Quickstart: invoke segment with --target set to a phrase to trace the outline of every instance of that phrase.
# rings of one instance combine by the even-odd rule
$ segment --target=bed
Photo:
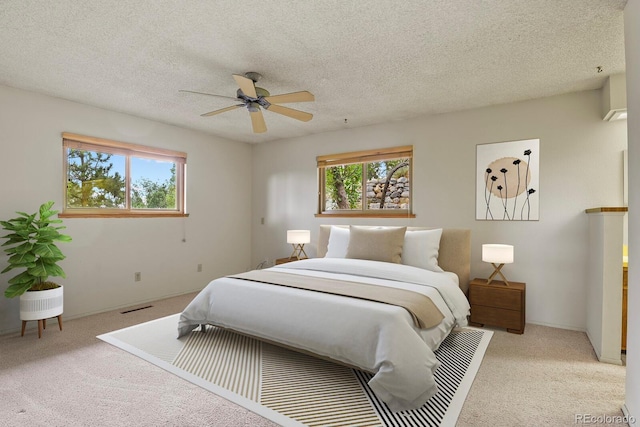
[[[419,408],[438,391],[433,375],[439,364],[433,353],[452,329],[466,325],[470,307],[465,296],[469,280],[470,248],[470,231],[457,229],[434,229],[407,227],[323,226],[319,229],[317,258],[291,262],[266,269],[215,279],[197,295],[181,314],[178,326],[178,336],[183,336],[200,325],[210,324],[373,373],[369,385],[375,394],[393,411]],[[307,289],[307,286],[328,286],[320,291]],[[397,298],[403,301],[399,305],[384,298]]]

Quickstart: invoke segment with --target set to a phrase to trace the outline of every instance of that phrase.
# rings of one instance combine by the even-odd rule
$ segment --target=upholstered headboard
[[[440,242],[438,261],[438,265],[443,269],[458,275],[460,287],[467,294],[470,278],[470,261],[471,253],[470,246],[471,232],[467,229],[450,229],[444,228],[442,234]],[[317,257],[324,257],[327,251],[329,237],[331,230],[331,225],[320,225],[320,231],[318,240]],[[432,229],[436,227],[407,227],[408,230],[421,230]],[[348,225],[338,225],[338,227],[348,228]]]

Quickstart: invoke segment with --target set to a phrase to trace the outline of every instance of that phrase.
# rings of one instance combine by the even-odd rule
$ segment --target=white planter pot
[[[39,291],[30,291],[26,292],[20,296],[20,319],[24,321],[46,319],[58,316],[63,313],[63,287],[61,286],[58,288]]]

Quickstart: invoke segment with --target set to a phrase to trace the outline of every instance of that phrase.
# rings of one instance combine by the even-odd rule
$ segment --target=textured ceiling
[[[514,0],[292,1],[276,0],[245,3],[234,0],[164,0],[134,1],[112,0],[1,0],[0,11],[0,83],[205,132],[234,140],[255,143],[328,131],[590,89],[601,88],[607,75],[624,72],[623,10],[627,0]],[[182,89],[234,96],[237,86],[231,75],[256,71],[264,75],[258,85],[275,94],[306,90],[315,94],[316,102],[285,105],[315,114],[312,121],[304,123],[268,111],[264,113],[268,131],[264,134],[252,134],[249,112],[242,108],[211,117],[200,117],[203,113],[234,104],[233,100],[177,92]]]

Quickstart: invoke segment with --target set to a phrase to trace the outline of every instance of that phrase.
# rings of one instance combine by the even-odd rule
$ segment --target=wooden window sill
[[[315,217],[330,218],[332,217],[337,218],[346,218],[350,217],[359,218],[415,218],[417,215],[410,213],[364,213],[360,212],[356,213],[337,212],[335,213],[319,213],[315,214]]]
[[[84,213],[71,213],[68,212],[64,213],[59,213],[58,216],[60,218],[154,218],[177,217],[189,217],[189,214],[179,213],[160,213],[156,212],[150,213]]]

